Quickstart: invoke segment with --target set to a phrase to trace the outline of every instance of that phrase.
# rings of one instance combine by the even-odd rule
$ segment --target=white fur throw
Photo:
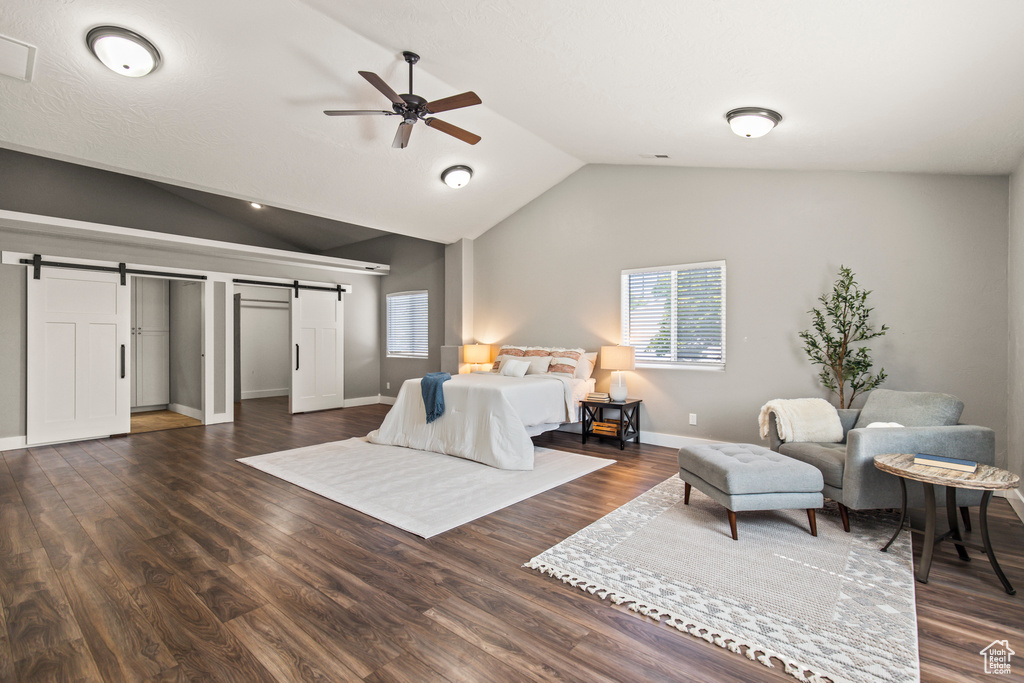
[[[779,436],[785,442],[823,442],[837,443],[843,440],[843,428],[835,407],[826,400],[819,398],[805,398],[801,399],[774,399],[762,406],[759,417],[760,432],[763,440],[769,437],[769,414],[774,412]]]

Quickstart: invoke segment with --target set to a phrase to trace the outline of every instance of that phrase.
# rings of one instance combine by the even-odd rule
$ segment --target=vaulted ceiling
[[[37,48],[30,81],[0,76],[0,146],[123,172],[172,185],[268,204],[342,222],[445,242],[477,236],[587,163],[984,174],[1008,174],[1024,155],[1024,5],[1020,0],[880,0],[846,1],[674,0],[487,0],[479,3],[450,0],[259,0],[235,2],[139,0],[5,0],[0,9],[0,34]],[[408,76],[400,52],[407,49],[420,53],[415,90],[430,100],[473,89],[485,104],[445,113],[441,118],[483,136],[474,147],[418,124],[407,150],[391,149],[395,117],[327,118],[322,109],[386,109],[387,101],[355,72],[373,70],[402,93]],[[145,35],[163,52],[164,65],[141,80],[118,77],[94,59],[85,46],[85,32],[100,24],[124,25]],[[781,111],[783,123],[765,138],[746,140],[732,135],[722,117],[728,109],[754,104]],[[476,170],[472,184],[457,191],[439,182],[442,169],[464,163]]]

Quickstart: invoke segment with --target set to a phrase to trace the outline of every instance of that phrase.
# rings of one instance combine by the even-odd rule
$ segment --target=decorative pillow
[[[556,348],[551,350],[552,361],[550,366],[548,372],[554,374],[564,374],[569,376],[573,376],[576,370],[579,361],[585,352],[583,348],[575,349],[570,349]]]
[[[524,356],[529,357],[546,357],[551,355],[551,349],[544,347],[527,347],[525,350]]]
[[[527,356],[521,359],[530,362],[530,367],[527,373],[529,375],[546,374],[553,359],[549,356]]]
[[[595,366],[598,352],[585,352],[581,357],[577,364],[574,376],[576,378],[586,380],[592,376]]]
[[[503,355],[504,356],[511,357],[522,357],[525,355],[526,347],[508,346],[501,346],[492,367],[492,372],[499,372]]]
[[[506,361],[501,364],[501,368],[499,374],[503,376],[518,377],[524,377],[530,369],[531,365],[529,361],[510,357]]]

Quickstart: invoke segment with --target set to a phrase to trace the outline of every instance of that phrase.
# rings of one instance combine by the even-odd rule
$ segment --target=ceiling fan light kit
[[[759,107],[743,107],[728,111],[725,117],[734,133],[739,136],[749,138],[757,138],[765,135],[782,121],[782,117],[777,111]]]
[[[111,70],[121,75],[131,77],[143,77],[154,71],[161,64],[161,56],[156,47],[145,37],[126,28],[114,26],[99,26],[90,30],[86,37],[87,45],[96,58]]]
[[[403,57],[409,65],[409,94],[398,94],[377,74],[366,71],[357,72],[366,80],[392,102],[392,111],[382,110],[325,110],[324,114],[332,116],[374,115],[399,116],[403,119],[399,126],[392,144],[393,148],[402,149],[408,146],[413,126],[421,120],[428,126],[472,145],[480,141],[481,137],[431,115],[441,112],[481,104],[480,98],[471,91],[433,101],[429,101],[413,93],[413,67],[420,59],[419,55],[405,50]]]
[[[442,181],[451,188],[460,188],[465,186],[471,180],[474,171],[469,166],[463,165],[457,165],[448,168],[443,171],[441,175]]]

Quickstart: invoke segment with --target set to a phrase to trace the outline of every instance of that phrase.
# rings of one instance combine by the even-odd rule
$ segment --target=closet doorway
[[[202,425],[203,411],[202,332],[203,310],[203,282],[142,276],[133,276],[131,291],[131,434]]]
[[[286,411],[291,381],[290,320],[290,299],[292,291],[284,288],[236,284],[234,297],[235,313],[235,403],[257,399],[279,399],[272,401],[260,401],[251,405],[266,409]]]
[[[261,398],[258,409],[295,413],[340,408],[344,406],[344,309],[342,296],[347,290],[345,285],[330,287],[297,284],[281,286],[256,284],[252,281],[235,282],[235,402]]]

